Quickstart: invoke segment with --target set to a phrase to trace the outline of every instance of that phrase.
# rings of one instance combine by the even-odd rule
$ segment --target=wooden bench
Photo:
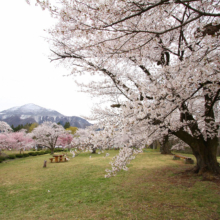
[[[52,163],[54,159],[55,158],[49,158],[51,162]]]
[[[180,155],[174,155],[173,160],[179,160],[180,158],[184,159],[186,165],[187,164],[194,164],[194,162],[192,158]]]

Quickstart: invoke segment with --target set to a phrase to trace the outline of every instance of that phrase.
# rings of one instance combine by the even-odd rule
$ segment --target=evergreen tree
[[[68,122],[66,122],[64,126],[65,130],[66,129],[70,127],[70,123]]]

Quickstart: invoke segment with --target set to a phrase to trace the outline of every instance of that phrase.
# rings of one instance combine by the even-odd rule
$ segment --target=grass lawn
[[[0,163],[0,219],[20,219],[24,220],[31,219],[97,219],[136,219],[140,220],[145,219],[172,219],[209,220],[220,219],[220,182],[214,182],[202,181],[202,178],[198,176],[193,176],[184,171],[194,166],[189,164],[184,164],[183,160],[172,160],[172,155],[162,155],[158,152],[151,150],[147,150],[142,154],[139,155],[130,163],[128,172],[122,171],[115,177],[109,178],[104,178],[106,168],[110,168],[109,162],[118,151],[112,150],[109,157],[105,158],[101,155],[92,155],[88,153],[81,154],[75,158],[70,158],[70,161],[61,163],[49,163],[50,154],[7,161]],[[44,159],[48,161],[47,168],[43,168]]]

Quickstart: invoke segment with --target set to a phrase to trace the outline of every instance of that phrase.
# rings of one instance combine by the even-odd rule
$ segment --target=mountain
[[[27,104],[25,105],[11,108],[0,112],[0,121],[4,121],[8,123],[9,125],[18,126],[19,124],[23,124],[24,125],[28,123],[32,123],[36,122],[39,124],[43,123],[45,121],[50,121],[58,123],[59,122],[63,125],[67,122],[69,122],[71,126],[80,128],[84,128],[91,125],[89,122],[82,118],[75,116],[65,116],[58,112],[54,110],[47,109],[34,104]]]

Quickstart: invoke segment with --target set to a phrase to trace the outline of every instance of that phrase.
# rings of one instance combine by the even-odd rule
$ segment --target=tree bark
[[[171,154],[171,151],[169,145],[169,140],[168,142],[169,138],[167,134],[165,137],[164,135],[161,141],[160,140],[161,147],[160,145],[160,150],[161,154]]]
[[[52,147],[48,149],[52,150],[51,151],[51,155],[55,154],[54,153],[54,148]]]
[[[214,174],[220,174],[220,169],[219,164],[217,160],[217,156],[218,140],[219,139],[215,138],[213,139],[212,139],[211,143],[208,143],[200,140],[196,141],[194,141],[191,145],[192,150],[195,157],[196,157],[197,163],[195,168],[195,172],[199,174],[202,174],[208,172]]]
[[[96,148],[92,148],[92,154],[95,154],[96,152]]]
[[[217,151],[217,156],[220,156],[220,146],[218,146]]]
[[[218,140],[217,136],[212,139],[208,138],[205,141],[203,137],[204,136],[200,135],[198,137],[194,137],[189,134],[183,130],[179,130],[179,131],[172,133],[175,135],[186,143],[191,147],[193,154],[196,158],[196,164],[195,169],[194,171],[199,174],[202,175],[206,173],[215,174],[220,174],[220,169],[219,164],[217,161],[217,156]]]

